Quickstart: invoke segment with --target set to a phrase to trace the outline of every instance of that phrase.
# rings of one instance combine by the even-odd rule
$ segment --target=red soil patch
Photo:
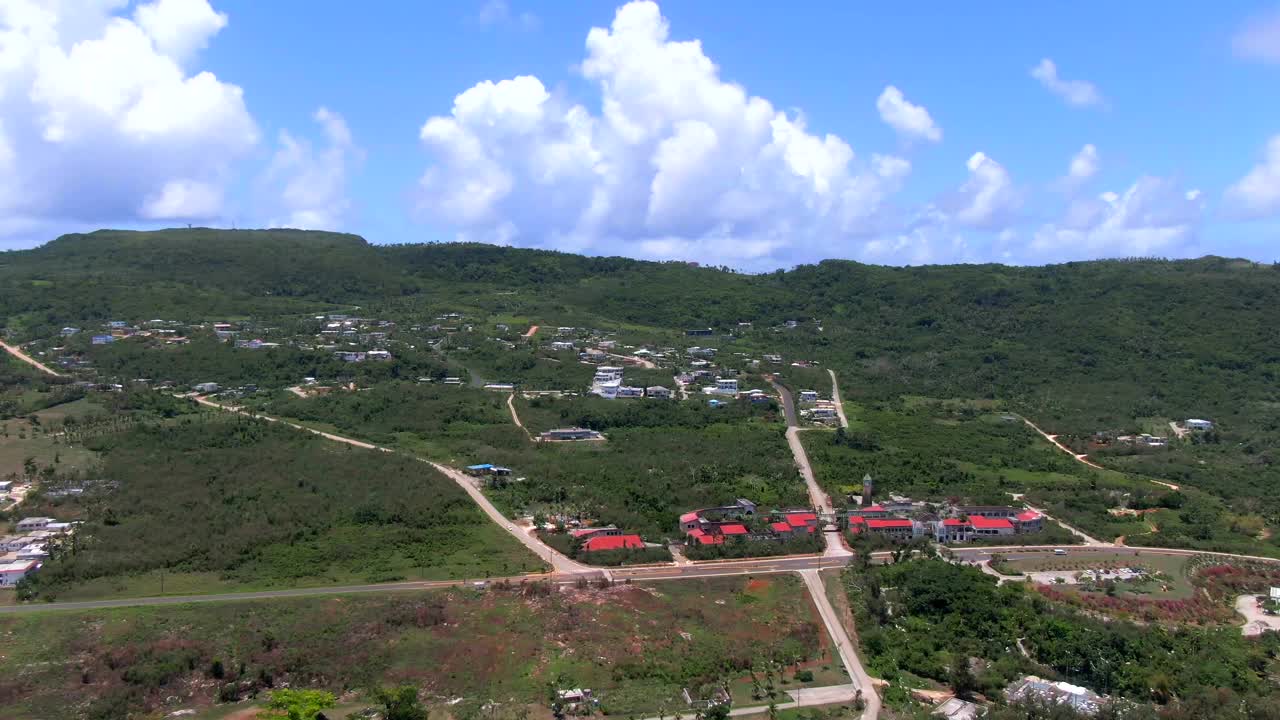
[[[771,586],[772,583],[768,580],[764,579],[752,579],[747,583],[745,588],[748,592],[766,589]]]

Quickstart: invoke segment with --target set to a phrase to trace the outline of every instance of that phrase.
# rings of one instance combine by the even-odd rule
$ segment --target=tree
[[[952,657],[948,676],[948,680],[958,698],[969,700],[977,687],[977,681],[971,670],[968,655],[964,653],[954,653]]]
[[[375,694],[377,701],[383,705],[386,711],[384,716],[385,720],[427,720],[429,714],[419,701],[417,689],[412,686],[405,685],[392,689],[378,689]]]
[[[257,716],[263,720],[315,720],[322,716],[322,710],[334,707],[336,703],[333,693],[320,690],[307,690],[282,689],[273,691],[264,711]]]

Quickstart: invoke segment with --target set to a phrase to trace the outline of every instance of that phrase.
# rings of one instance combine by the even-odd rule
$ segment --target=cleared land
[[[764,579],[741,578],[556,590],[538,585],[363,597],[341,597],[56,614],[0,619],[6,650],[0,661],[0,718],[65,717],[87,704],[90,717],[118,717],[131,710],[209,706],[220,696],[230,702],[273,685],[317,686],[339,691],[406,682],[421,687],[437,706],[456,700],[455,713],[493,701],[509,705],[545,705],[548,686],[592,688],[612,716],[650,715],[684,709],[680,689],[727,682],[738,704],[754,704],[751,670],[763,681],[765,664],[774,663],[773,681],[780,690],[845,683],[820,621],[796,577],[774,576]],[[797,680],[797,670],[812,672],[812,681]]]

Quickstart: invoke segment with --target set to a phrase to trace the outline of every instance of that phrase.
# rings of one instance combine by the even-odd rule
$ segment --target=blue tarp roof
[[[492,464],[479,464],[466,467],[469,470],[479,470],[490,469],[494,468]]]

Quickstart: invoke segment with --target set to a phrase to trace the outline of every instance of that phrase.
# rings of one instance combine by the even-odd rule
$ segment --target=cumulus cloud
[[[345,217],[350,208],[347,189],[350,172],[363,161],[363,153],[355,144],[343,117],[321,106],[313,115],[324,139],[324,146],[318,149],[307,139],[297,137],[287,131],[280,132],[279,145],[262,179],[266,187],[265,195],[275,204],[270,225],[304,229],[336,230],[342,228]]]
[[[1245,23],[1232,38],[1232,46],[1235,54],[1239,57],[1269,63],[1280,64],[1280,6],[1267,13],[1255,16]]]
[[[1085,144],[1081,150],[1072,157],[1065,180],[1069,186],[1075,187],[1091,179],[1097,172],[1099,168],[1099,157],[1096,147],[1091,144]]]
[[[0,3],[0,190],[0,215],[36,225],[55,219],[71,224],[113,221],[211,218],[219,213],[231,161],[247,152],[257,141],[257,129],[244,104],[241,89],[205,72],[188,73],[184,66],[227,21],[203,0],[156,0],[138,5],[132,17],[112,15],[123,3],[113,0],[9,0]]]
[[[134,13],[134,20],[152,40],[158,52],[178,60],[185,59],[197,51],[206,47],[209,39],[227,25],[227,15],[215,11],[206,0],[157,0],[151,3],[140,5]]]
[[[1226,213],[1240,218],[1251,219],[1280,214],[1280,135],[1275,135],[1268,141],[1262,160],[1249,171],[1242,179],[1228,187],[1224,195],[1224,202]]]
[[[1044,58],[1030,71],[1030,75],[1048,90],[1062,99],[1069,105],[1076,107],[1086,107],[1102,105],[1103,101],[1101,94],[1093,83],[1082,80],[1065,80],[1060,77],[1055,63],[1050,58]]]
[[[889,214],[887,200],[911,169],[907,160],[886,155],[861,159],[841,137],[811,133],[801,117],[791,116],[725,79],[697,41],[672,41],[667,21],[653,2],[632,2],[618,9],[611,27],[590,30],[580,72],[600,89],[599,113],[550,93],[540,79],[525,75],[497,82],[483,81],[456,96],[451,113],[429,118],[419,134],[433,161],[420,180],[418,207],[425,220],[452,226],[462,238],[658,257],[685,257],[757,265],[832,252],[832,244],[879,233]]]
[[[876,106],[882,120],[900,134],[908,139],[922,139],[938,143],[942,138],[942,131],[935,123],[926,108],[910,103],[899,89],[891,85],[886,87],[877,100]]]
[[[1021,202],[1021,195],[1007,170],[999,163],[982,152],[976,152],[967,162],[969,176],[959,190],[958,197],[959,203],[951,216],[960,225],[983,230],[1000,230],[1012,223],[1016,212]]]
[[[1123,193],[1105,192],[1096,197],[1073,201],[1059,223],[1046,224],[1037,230],[1030,247],[1037,259],[1072,259],[1100,257],[1146,256],[1156,254],[1185,254],[1194,243],[1204,211],[1203,195],[1197,190],[1186,190],[1176,179],[1145,176],[1140,178]]]

